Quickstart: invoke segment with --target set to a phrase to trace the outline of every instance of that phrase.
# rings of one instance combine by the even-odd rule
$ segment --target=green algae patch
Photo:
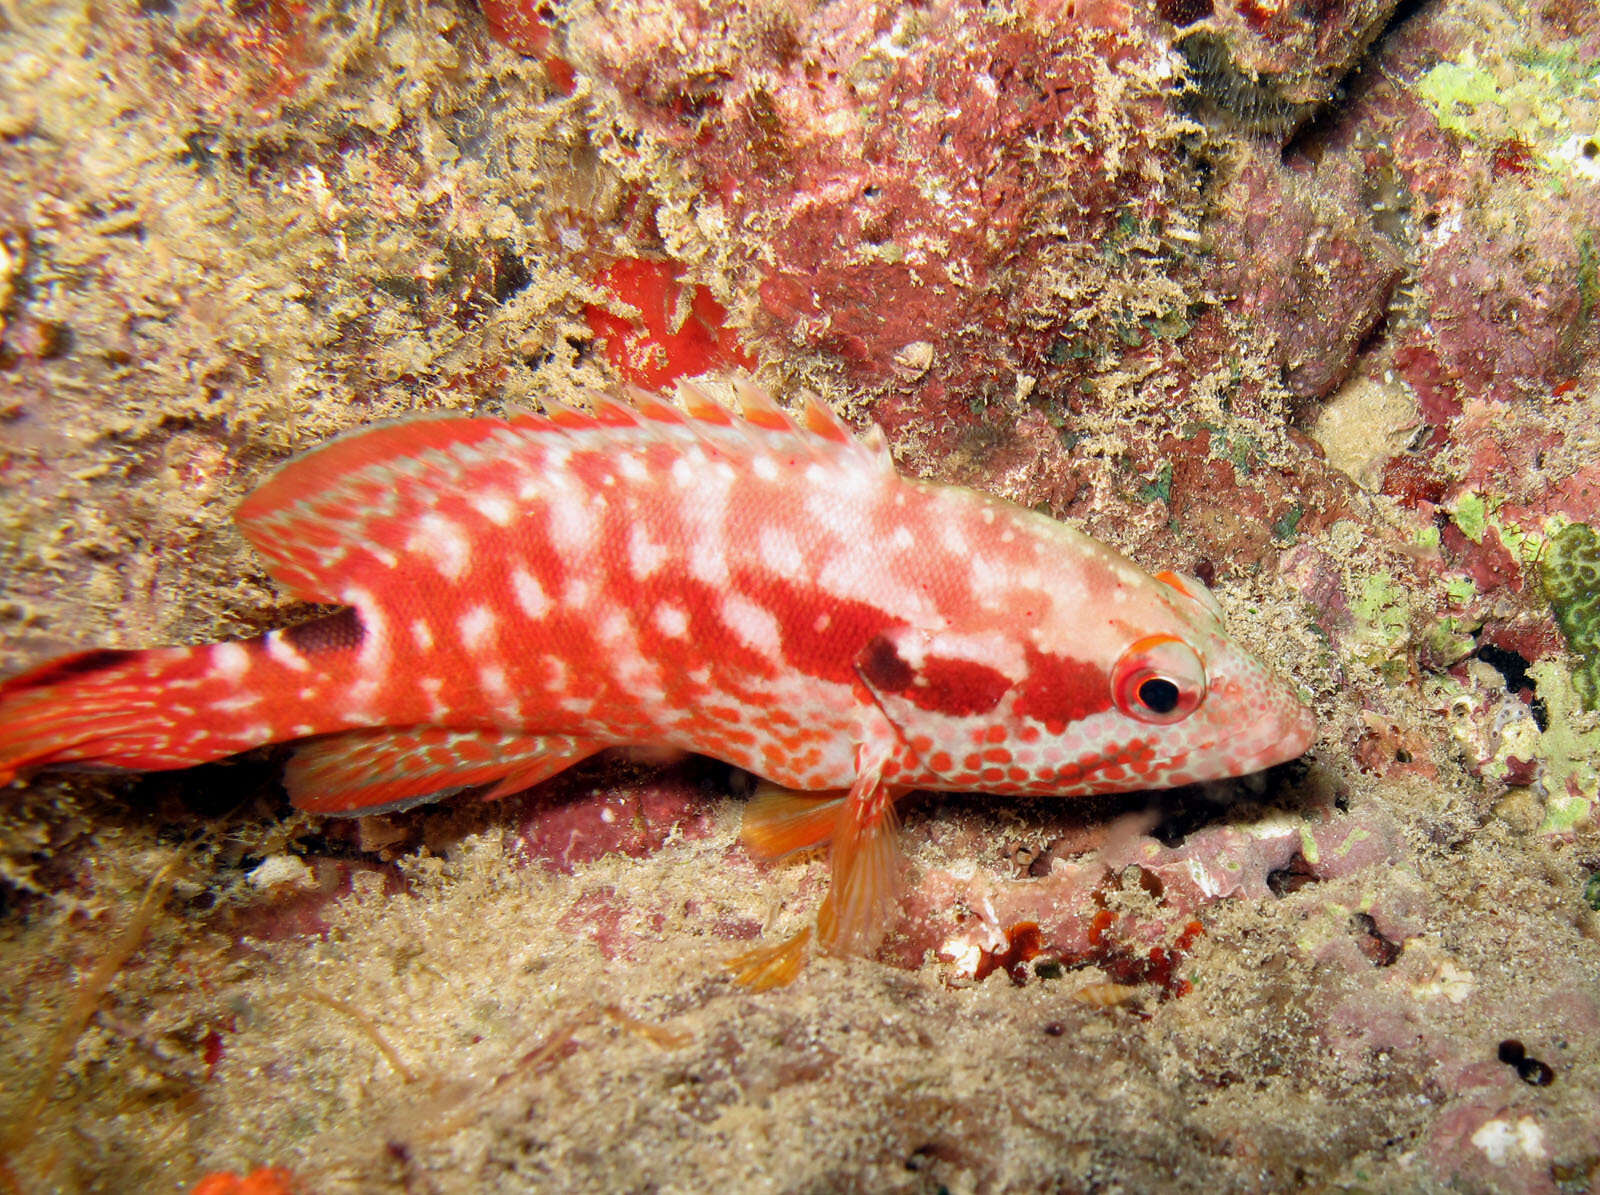
[[[1429,106],[1442,128],[1468,135],[1473,131],[1472,118],[1477,107],[1501,103],[1501,93],[1493,75],[1485,67],[1443,62],[1430,69],[1418,82],[1416,92]]]
[[[1545,819],[1539,830],[1545,833],[1566,833],[1591,813],[1600,794],[1600,720],[1583,708],[1571,677],[1558,661],[1546,660],[1533,665],[1528,671],[1547,710],[1548,726],[1541,736],[1540,753],[1546,766],[1545,783],[1548,793]]]
[[[1550,539],[1540,564],[1540,585],[1561,629],[1578,661],[1572,676],[1573,686],[1585,710],[1600,709],[1600,537],[1587,524],[1570,524]]]
[[[1364,578],[1350,602],[1351,613],[1357,625],[1351,646],[1369,666],[1376,668],[1389,683],[1398,683],[1404,678],[1405,668],[1398,655],[1410,639],[1413,620],[1412,595],[1389,571],[1381,570]]]
[[[1575,40],[1551,46],[1515,48],[1505,58],[1440,62],[1421,76],[1415,90],[1442,128],[1480,145],[1492,145],[1513,137],[1525,144],[1550,178],[1591,178],[1591,169],[1580,148],[1585,136],[1595,133],[1596,109],[1600,104],[1600,60],[1583,57]]]
[[[1475,543],[1482,543],[1488,523],[1489,507],[1480,495],[1468,492],[1460,497],[1451,510],[1452,520],[1465,536]]]

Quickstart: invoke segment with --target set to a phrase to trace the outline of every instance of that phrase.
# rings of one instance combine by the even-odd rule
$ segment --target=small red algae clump
[[[262,1167],[242,1176],[232,1171],[214,1172],[205,1176],[192,1188],[191,1195],[294,1195],[302,1189],[297,1183],[292,1172],[284,1168]]]
[[[551,39],[549,6],[534,0],[482,0],[481,7],[487,25],[494,38],[515,52],[542,60],[549,78],[560,92],[571,93],[575,81],[571,66],[561,57],[547,53]]]
[[[669,386],[673,380],[724,368],[753,369],[754,363],[726,324],[726,311],[703,286],[684,286],[677,266],[664,259],[624,258],[610,265],[595,281],[619,302],[639,311],[639,318],[629,318],[604,305],[586,305],[585,317],[609,361],[628,382],[654,390]]]
[[[543,55],[550,42],[550,28],[540,10],[540,5],[523,0],[482,0],[481,7],[486,22],[495,38],[518,53],[535,57]]]

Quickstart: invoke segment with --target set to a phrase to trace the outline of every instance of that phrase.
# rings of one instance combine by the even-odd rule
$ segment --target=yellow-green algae
[[[1487,59],[1470,53],[1461,61],[1441,61],[1418,79],[1416,90],[1442,128],[1480,144],[1491,145],[1513,136],[1525,143],[1549,179],[1592,179],[1594,170],[1582,144],[1600,132],[1600,60],[1583,57],[1576,40],[1549,46],[1514,46],[1502,57]]]
[[[1600,709],[1600,539],[1589,525],[1576,523],[1566,527],[1550,539],[1540,565],[1541,587],[1554,612],[1556,620],[1578,660],[1573,672],[1573,686],[1586,710]]]

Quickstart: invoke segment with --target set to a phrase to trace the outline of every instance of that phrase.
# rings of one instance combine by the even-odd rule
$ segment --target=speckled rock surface
[[[306,1191],[1373,1191],[1563,1193],[1600,1190],[1600,720],[1593,703],[1592,530],[1600,516],[1600,442],[1595,433],[1600,26],[1590,5],[1557,0],[1272,5],[1229,0],[699,6],[661,3],[457,6],[174,3],[0,5],[0,671],[67,649],[213,639],[301,618],[230,527],[232,505],[277,462],[343,429],[406,413],[581,401],[583,389],[746,361],[780,393],[818,389],[859,425],[880,423],[904,471],[980,487],[1071,520],[1140,560],[1212,582],[1234,632],[1302,685],[1323,726],[1307,759],[1240,782],[1111,801],[906,800],[907,898],[877,959],[817,959],[792,988],[754,995],[729,981],[726,957],[807,923],[826,884],[821,860],[757,865],[737,842],[749,778],[714,763],[599,760],[521,797],[338,822],[292,813],[278,784],[282,752],[152,777],[37,777],[0,798],[0,1188],[23,1191],[189,1191],[206,1172],[287,1166]]]

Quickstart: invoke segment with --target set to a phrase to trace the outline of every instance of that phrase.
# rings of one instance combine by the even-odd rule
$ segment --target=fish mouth
[[[1312,710],[1286,689],[1280,689],[1276,699],[1264,715],[1211,741],[1205,749],[1217,752],[1228,760],[1228,776],[1244,776],[1299,757],[1308,750],[1317,736],[1317,723]]]
[[[1267,719],[1264,726],[1260,725],[1222,741],[1218,746],[1225,748],[1231,745],[1239,752],[1236,756],[1238,775],[1250,774],[1299,757],[1309,749],[1317,736],[1317,724],[1314,714],[1308,707],[1291,697],[1289,706],[1278,717]]]

